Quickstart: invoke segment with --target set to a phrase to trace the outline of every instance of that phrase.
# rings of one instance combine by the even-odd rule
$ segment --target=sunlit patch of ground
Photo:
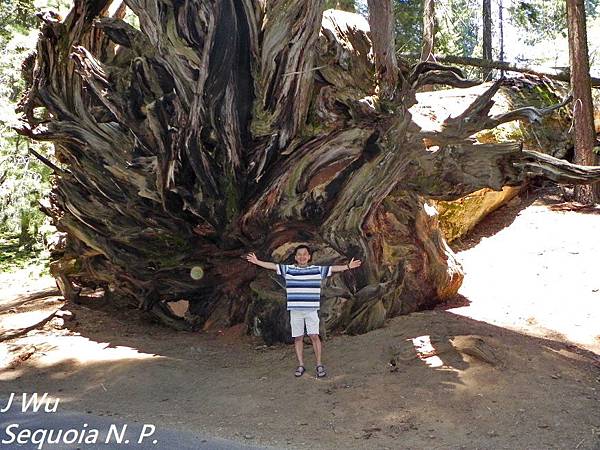
[[[142,352],[130,346],[114,345],[109,341],[93,340],[69,330],[69,323],[65,324],[63,318],[55,317],[55,313],[64,307],[64,300],[56,289],[54,279],[49,276],[35,277],[40,268],[37,263],[27,267],[0,274],[0,382],[18,379],[22,374],[25,367],[43,372],[44,369],[64,366],[66,373],[99,364],[108,364],[115,367],[136,361],[157,359],[161,357],[150,352]],[[96,324],[111,323],[110,319],[104,318],[96,312],[93,320]],[[61,378],[58,373],[51,378]]]
[[[13,300],[19,296],[23,296],[46,289],[51,288],[56,286],[53,278],[47,274],[44,262],[34,262],[34,264],[19,268],[15,267],[6,268],[0,271],[0,302],[4,301]]]
[[[500,326],[538,336],[571,341],[600,354],[600,277],[598,273],[598,256],[600,252],[600,214],[550,210],[547,206],[536,202],[519,213],[512,224],[489,237],[483,237],[476,246],[458,253],[466,274],[460,293],[470,301],[471,305],[448,310],[454,313]]]
[[[0,369],[9,366],[10,370],[0,371],[0,381],[17,380],[23,373],[24,368],[23,363],[15,359],[21,354],[27,355],[27,370],[30,371],[34,368],[39,371],[46,369],[64,366],[66,374],[80,369],[98,364],[108,364],[116,367],[120,364],[128,364],[135,361],[160,359],[159,355],[139,351],[132,347],[118,345],[114,346],[109,342],[97,342],[88,338],[62,330],[57,330],[52,333],[41,331],[28,333],[25,337],[11,341],[9,345],[0,346]],[[57,380],[61,378],[61,373],[54,373],[51,378]],[[98,382],[97,386],[101,388],[102,384]]]

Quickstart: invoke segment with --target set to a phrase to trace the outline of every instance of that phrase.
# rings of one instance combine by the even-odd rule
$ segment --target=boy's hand
[[[252,252],[248,254],[241,257],[245,259],[249,262],[259,266],[260,267],[271,270],[276,271],[278,270],[278,266],[275,263],[262,261],[257,258],[255,254],[255,253]]]
[[[351,269],[357,268],[361,266],[362,263],[361,260],[355,260],[353,257],[350,262],[348,264],[348,268]]]
[[[258,264],[258,260],[259,261],[255,254],[255,253],[252,252],[246,255],[245,254],[245,259],[249,262],[254,264]]]

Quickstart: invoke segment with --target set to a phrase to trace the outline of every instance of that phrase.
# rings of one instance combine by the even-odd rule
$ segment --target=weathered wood
[[[459,70],[430,62],[398,67],[388,49],[393,37],[389,27],[370,34],[367,22],[359,15],[329,10],[321,18],[322,2],[256,1],[218,0],[209,4],[190,1],[125,0],[128,7],[139,18],[140,30],[123,23],[123,9],[108,17],[110,2],[79,1],[64,20],[46,14],[29,86],[22,108],[26,122],[21,133],[55,143],[58,164],[48,212],[59,229],[68,235],[64,249],[57,253],[64,292],[80,287],[103,288],[111,302],[125,299],[172,326],[182,329],[224,327],[244,322],[270,342],[287,339],[286,314],[281,284],[270,272],[258,271],[239,256],[255,250],[262,259],[283,261],[296,243],[309,242],[314,249],[313,261],[336,264],[356,256],[365,261],[359,270],[334,276],[325,292],[322,313],[327,331],[363,332],[382,325],[383,319],[427,307],[456,293],[464,277],[460,265],[446,244],[427,198],[455,198],[487,185],[499,190],[505,184],[519,184],[535,173],[562,181],[589,182],[600,177],[595,168],[578,168],[522,151],[519,143],[473,146],[470,134],[509,120],[535,118],[550,111],[526,108],[500,117],[490,116],[490,92],[438,130],[424,130],[415,123],[409,109],[416,101],[416,89],[427,84],[473,85]],[[372,21],[388,24],[390,2],[374,2]],[[183,318],[172,315],[167,303],[186,299],[190,306]],[[191,267],[201,266],[203,278],[190,278]],[[373,62],[371,36],[377,40]],[[436,152],[427,142],[440,144]]]
[[[423,131],[422,136],[435,144],[450,143],[462,140],[482,130],[495,128],[503,123],[520,120],[532,123],[540,122],[542,118],[563,107],[571,101],[570,96],[558,104],[544,108],[524,107],[493,116],[489,114],[494,103],[493,99],[501,85],[506,81],[501,78],[491,86],[459,115],[455,117],[449,117],[443,121],[439,130],[433,131]]]

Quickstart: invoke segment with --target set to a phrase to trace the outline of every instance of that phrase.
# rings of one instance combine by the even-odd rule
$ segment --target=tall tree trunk
[[[483,20],[483,39],[482,44],[483,56],[483,60],[491,62],[493,58],[492,53],[492,23],[491,4],[491,0],[483,0],[483,10],[482,14]],[[490,69],[485,69],[483,72],[483,77],[484,81],[491,80],[492,70]]]
[[[567,0],[568,37],[569,43],[569,53],[571,72],[571,86],[573,91],[574,103],[575,163],[590,166],[597,164],[597,158],[593,151],[595,140],[595,135],[589,66],[589,57],[587,41],[586,18],[584,0]],[[575,200],[585,204],[592,204],[599,201],[598,186],[575,186]]]
[[[393,6],[393,0],[368,0],[369,16],[369,21],[373,50],[375,58],[375,66],[379,86],[378,93],[381,100],[393,100],[396,95],[398,86],[398,71],[395,53],[395,40]]]
[[[435,211],[427,199],[455,199],[486,186],[495,189],[522,184],[529,176],[541,176],[561,182],[587,183],[600,178],[600,168],[582,168],[536,152],[523,151],[519,143],[474,145],[471,135],[512,120],[538,120],[553,109],[523,108],[494,116],[489,114],[495,93],[504,81],[496,82],[464,110],[431,129],[420,129],[408,109],[416,102],[415,91],[425,85],[473,86],[459,70],[430,62],[398,66],[393,49],[391,1],[370,0],[372,31],[362,17],[330,10],[322,17],[323,1],[255,0],[174,1],[126,0],[109,16],[112,0],[79,0],[65,19],[46,13],[34,64],[27,64],[28,91],[20,106],[27,122],[20,133],[55,144],[58,162],[48,212],[68,238],[53,271],[66,295],[77,298],[80,286],[101,287],[113,298],[127,298],[171,325],[182,328],[221,327],[244,322],[270,342],[287,339],[284,293],[276,279],[240,258],[245,252],[256,251],[261,259],[283,261],[297,242],[311,242],[315,261],[335,264],[356,256],[365,261],[359,270],[334,276],[324,293],[323,312],[326,329],[360,333],[381,326],[386,318],[430,306],[457,293],[463,272],[439,230]],[[183,319],[172,313],[168,303],[186,299],[190,305]],[[139,18],[139,30],[123,21],[127,7]]]
[[[433,59],[435,40],[436,21],[435,14],[435,5],[434,0],[423,0],[423,33],[422,42],[421,61],[429,61]]]
[[[499,14],[499,47],[500,51],[499,54],[499,58],[500,62],[504,62],[504,32],[503,9],[503,0],[498,0]],[[504,72],[505,71],[501,70],[500,76],[504,78]]]

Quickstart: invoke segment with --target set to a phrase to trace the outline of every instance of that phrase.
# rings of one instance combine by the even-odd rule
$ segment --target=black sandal
[[[327,374],[327,373],[324,366],[322,365],[317,365],[316,370],[316,374],[317,378],[322,378],[326,376]]]
[[[301,377],[303,375],[305,371],[305,367],[303,366],[298,366],[294,374],[296,378],[297,377]]]

